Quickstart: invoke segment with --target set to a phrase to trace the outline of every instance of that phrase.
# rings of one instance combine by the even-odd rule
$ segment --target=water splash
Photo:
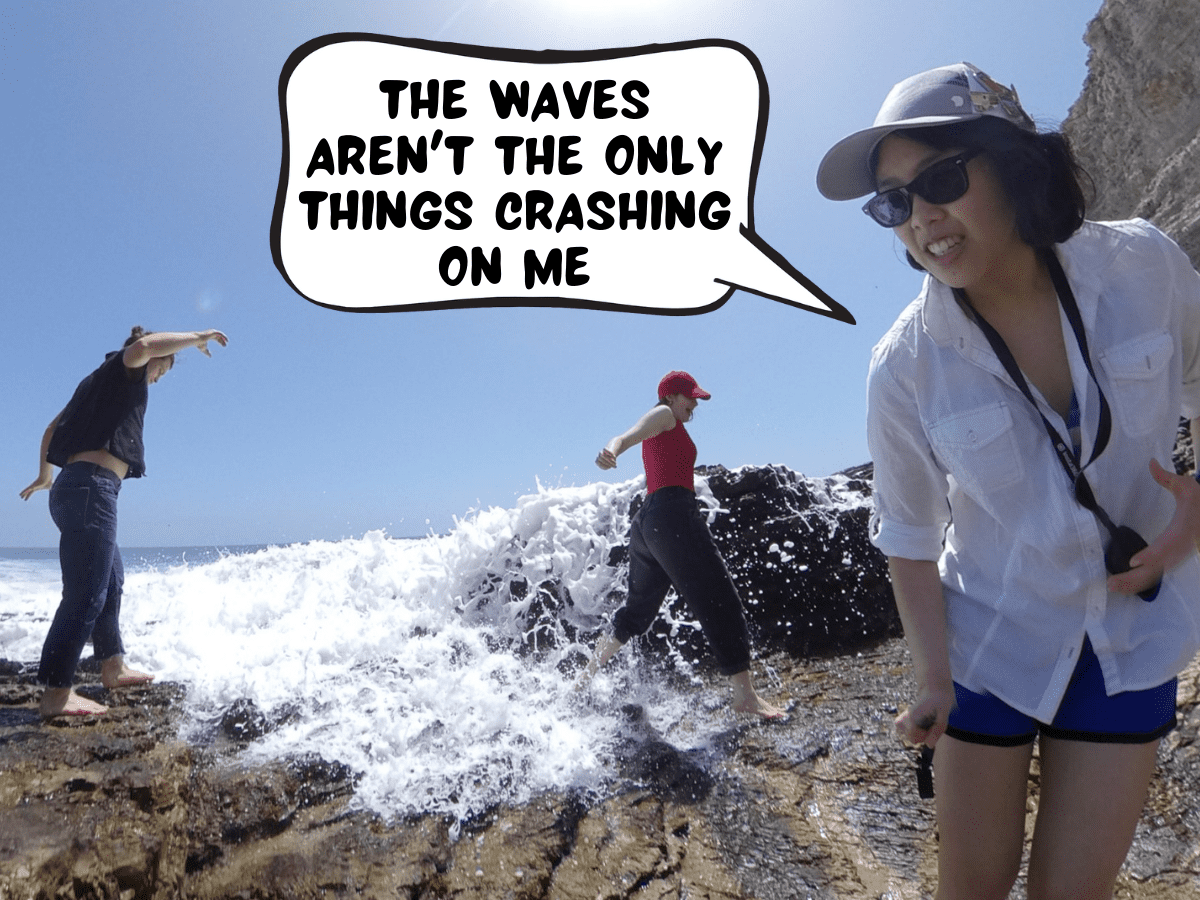
[[[128,571],[122,621],[131,664],[187,686],[187,739],[207,741],[227,713],[246,723],[260,717],[273,728],[240,732],[249,759],[314,752],[360,772],[356,802],[383,814],[436,813],[464,821],[500,803],[521,803],[546,790],[603,790],[629,733],[623,709],[640,704],[656,732],[678,747],[703,748],[731,725],[724,690],[701,678],[689,658],[707,657],[706,646],[681,602],[665,603],[653,638],[625,649],[582,695],[572,689],[575,676],[608,619],[625,597],[625,549],[630,513],[645,485],[640,476],[624,483],[538,490],[509,509],[478,510],[457,521],[450,533],[412,540],[374,531],[356,539],[260,549]],[[789,606],[778,629],[792,626],[792,618],[842,615],[833,588],[798,593],[789,579],[807,574],[809,558],[839,538],[838,511],[864,502],[843,477],[799,481],[787,473],[786,485],[772,489],[784,507],[770,512],[773,538],[737,538],[726,553],[731,567],[753,583],[786,566],[780,587]],[[56,566],[50,582],[21,562],[4,562],[0,579],[0,657],[36,661],[59,594]],[[697,496],[710,521],[726,528],[736,516],[721,509],[705,477],[697,476]],[[750,612],[758,607],[762,585],[743,596]],[[821,538],[815,550],[796,544]]]
[[[682,692],[678,680],[643,676],[636,653],[625,651],[582,695],[572,689],[576,671],[622,597],[625,575],[618,550],[625,542],[631,503],[645,484],[641,476],[628,482],[546,490],[521,498],[513,509],[483,509],[457,521],[450,534],[397,540],[375,530],[358,539],[268,548],[198,564],[177,565],[127,575],[123,625],[131,663],[187,686],[190,740],[211,732],[224,709],[245,699],[282,723],[244,750],[250,759],[313,751],[361,772],[356,802],[387,815],[434,811],[462,821],[500,802],[522,802],[544,790],[598,789],[612,776],[609,746],[622,730],[619,708],[628,702],[645,705],[658,729],[668,731],[688,716],[688,734],[723,715],[721,702],[697,702],[695,678],[681,656],[667,661],[685,675]],[[36,660],[58,593],[49,594],[17,615],[0,596],[0,656]]]

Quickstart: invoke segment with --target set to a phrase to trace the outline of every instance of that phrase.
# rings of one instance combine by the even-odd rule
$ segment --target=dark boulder
[[[901,632],[884,557],[869,541],[871,465],[867,464],[822,478],[805,477],[783,466],[747,466],[732,470],[717,465],[697,468],[721,510],[711,518],[710,529],[737,586],[757,651],[783,650],[797,656],[843,652]],[[706,644],[683,600],[672,592],[647,639],[656,644],[668,642],[689,659],[702,659],[707,653]],[[640,504],[640,497],[631,508],[631,516]]]

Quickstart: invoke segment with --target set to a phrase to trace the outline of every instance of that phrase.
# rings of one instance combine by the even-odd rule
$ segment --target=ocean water
[[[699,747],[730,725],[723,686],[708,688],[681,657],[650,662],[628,646],[583,694],[573,690],[574,672],[619,602],[625,572],[609,563],[609,551],[625,542],[630,502],[645,483],[641,476],[626,483],[539,490],[510,509],[484,509],[467,514],[448,534],[401,540],[374,530],[357,539],[266,547],[123,550],[127,576],[121,623],[130,664],[187,687],[187,739],[204,740],[228,705],[247,697],[268,715],[289,711],[284,724],[243,751],[251,758],[312,751],[361,772],[356,802],[387,816],[433,811],[461,822],[501,802],[522,802],[548,789],[601,790],[613,776],[608,749],[622,727],[621,705],[642,704],[655,728],[680,746]],[[0,551],[0,658],[35,662],[61,592],[55,551]],[[718,505],[700,478],[697,493],[714,516]]]

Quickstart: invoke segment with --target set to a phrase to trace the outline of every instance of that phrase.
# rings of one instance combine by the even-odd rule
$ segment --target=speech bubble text
[[[284,152],[270,238],[276,266],[295,291],[317,304],[344,310],[395,311],[480,306],[567,306],[687,315],[717,308],[738,288],[853,324],[853,317],[765,243],[753,229],[753,194],[766,125],[766,85],[758,61],[742,46],[722,40],[589,52],[522,52],[366,35],[330,35],[305,44],[291,55],[279,79]]]

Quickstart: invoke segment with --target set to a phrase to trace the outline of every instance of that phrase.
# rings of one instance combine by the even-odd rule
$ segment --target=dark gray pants
[[[631,522],[628,594],[625,604],[613,616],[613,635],[621,643],[650,629],[669,588],[674,586],[700,624],[723,675],[733,675],[748,669],[750,660],[749,637],[741,603],[731,577],[698,506],[694,492],[682,487],[664,487],[650,494]]]

